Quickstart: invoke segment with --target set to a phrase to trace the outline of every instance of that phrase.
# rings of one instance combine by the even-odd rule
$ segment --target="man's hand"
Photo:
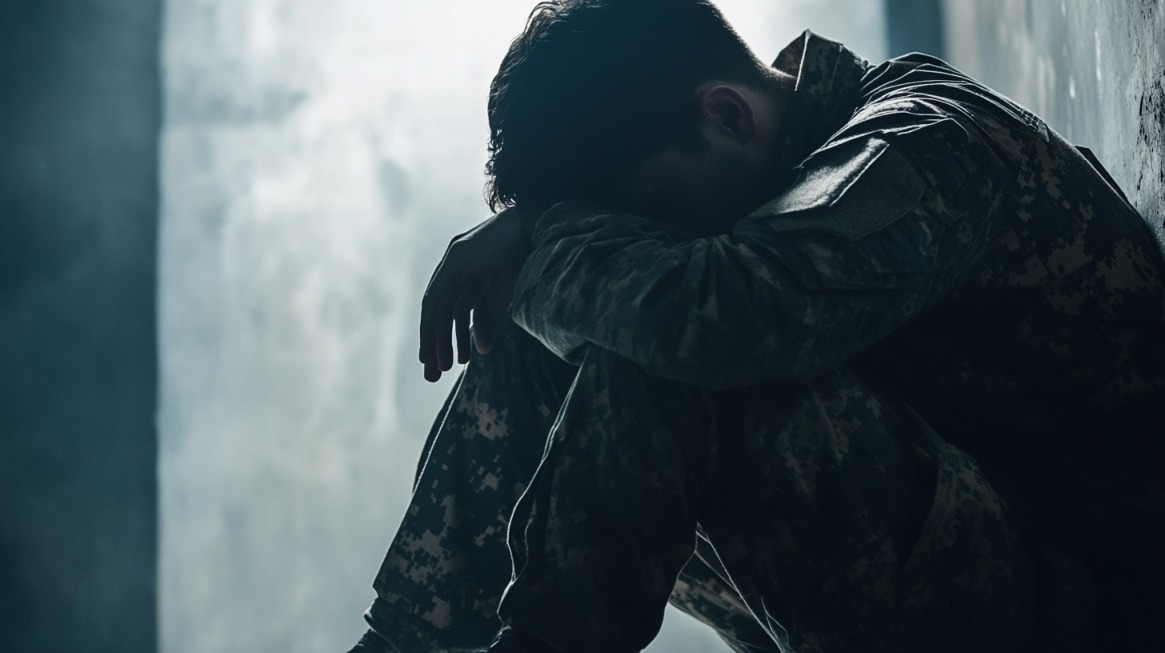
[[[511,208],[503,211],[453,239],[430,280],[423,299],[421,311],[419,360],[424,366],[425,379],[432,383],[453,366],[453,345],[451,333],[456,333],[458,363],[468,363],[471,336],[470,321],[471,311],[473,316],[472,340],[480,353],[486,353],[491,349],[501,320],[508,319],[509,305],[512,299],[514,278],[530,252],[531,246],[523,225],[524,219],[517,209]]]

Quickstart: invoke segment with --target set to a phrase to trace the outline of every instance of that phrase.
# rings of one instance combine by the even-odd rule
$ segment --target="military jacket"
[[[1082,505],[1113,491],[1147,498],[1126,516],[1132,521],[1161,512],[1159,470],[1165,413],[1165,263],[1151,231],[1091,154],[1068,143],[1036,116],[935,58],[914,53],[874,67],[841,45],[807,32],[780,53],[773,66],[797,77],[780,150],[790,172],[781,192],[722,235],[694,238],[658,222],[577,202],[562,202],[541,215],[531,231],[534,249],[517,282],[512,317],[560,357],[575,361],[589,345],[607,349],[633,361],[648,373],[717,391],[775,381],[801,382],[848,360],[900,394],[946,438],[978,457],[1002,488],[1028,488],[1011,496],[1060,495],[1060,504]],[[1065,521],[1037,496],[1031,508],[1053,530]]]

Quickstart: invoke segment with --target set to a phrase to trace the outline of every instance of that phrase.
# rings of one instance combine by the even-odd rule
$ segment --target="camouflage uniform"
[[[501,610],[505,618],[565,650],[634,650],[653,635],[666,596],[714,625],[737,650],[774,650],[781,640],[798,650],[1030,650],[1033,621],[1065,640],[1042,642],[1086,651],[1087,619],[1049,609],[1057,599],[1094,581],[1101,635],[1112,650],[1139,650],[1159,641],[1163,554],[1160,432],[1165,424],[1165,301],[1160,254],[1149,230],[1101,171],[1033,116],[932,58],[914,54],[873,68],[841,46],[807,33],[783,52],[774,65],[798,76],[783,151],[791,171],[786,190],[722,237],[693,238],[644,219],[568,202],[546,213],[534,228],[535,251],[522,273],[515,300],[515,320],[578,370],[545,360],[509,378],[557,368],[532,395],[522,380],[507,395],[487,369],[494,355],[471,363],[433,438],[414,502],[381,570],[369,623],[410,651],[457,646],[449,634],[497,626],[488,616],[509,565],[496,546],[509,507],[531,477],[546,428],[557,423],[509,533],[517,570]],[[521,465],[496,441],[481,436],[504,423],[510,448],[526,451]],[[488,379],[499,400],[472,400],[474,375]],[[1019,542],[1008,511],[1023,525]]]
[[[1095,582],[1097,632],[1110,650],[1156,650],[1165,640],[1159,615],[1165,613],[1165,512],[1162,437],[1165,426],[1165,266],[1153,234],[1088,151],[1076,149],[1028,112],[933,58],[914,54],[873,67],[843,47],[807,33],[782,52],[775,65],[798,76],[782,151],[792,171],[785,190],[722,236],[694,239],[641,217],[607,214],[599,207],[564,202],[542,216],[532,232],[536,248],[517,286],[514,319],[562,358],[579,363],[595,347],[634,362],[646,373],[697,387],[722,390],[775,382],[809,383],[846,361],[903,397],[951,444],[974,455],[1014,511],[1045,575],[1086,570],[1072,581],[1079,587]],[[1045,625],[1083,623],[1048,610],[1039,617]],[[1057,588],[1040,605],[1055,605]]]
[[[483,358],[475,352],[434,423],[418,467],[413,499],[374,583],[378,596],[365,616],[371,627],[397,650],[408,653],[484,648],[501,625],[496,610],[511,572],[510,555],[506,547],[506,531],[512,509],[537,469],[556,415],[578,372],[514,326],[504,333],[492,352]],[[747,653],[777,650],[741,601],[705,542],[680,575],[672,599],[677,606],[715,628],[734,650]]]
[[[580,368],[566,364],[524,333],[513,328],[490,355],[471,360],[433,427],[419,471],[413,501],[375,581],[378,596],[367,615],[370,625],[403,653],[482,647],[500,626],[496,611],[512,565],[504,542],[511,508],[534,477],[527,499],[551,497],[555,485],[583,489],[558,496],[552,513],[530,500],[514,517],[530,540],[514,546],[520,582],[540,578],[540,587],[511,590],[510,596],[534,600],[533,611],[507,604],[506,616],[535,614],[534,620],[511,619],[530,633],[571,650],[639,650],[657,633],[666,600],[716,629],[732,649],[743,652],[778,651],[778,640],[800,650],[895,650],[905,633],[916,642],[944,641],[960,614],[965,627],[990,618],[1000,642],[1013,641],[1029,621],[1031,574],[1025,552],[1013,539],[1005,508],[971,462],[942,442],[891,393],[876,390],[843,365],[807,385],[769,384],[742,391],[710,392],[643,374],[636,366],[596,347]],[[961,588],[941,586],[959,568]],[[994,550],[967,548],[965,542],[991,542]],[[572,545],[547,559],[544,554],[563,541]],[[947,493],[935,502],[935,477]],[[540,573],[529,573],[528,560],[540,561]],[[614,586],[589,583],[587,579],[610,579]]]
[[[503,621],[567,653],[625,653],[642,650],[656,634],[676,578],[695,550],[697,536],[707,543],[741,599],[772,641],[800,652],[1029,651],[1033,649],[1035,584],[1029,552],[1014,534],[1007,509],[971,460],[937,438],[927,425],[893,396],[846,366],[837,366],[805,384],[774,383],[716,393],[645,374],[633,363],[606,350],[590,346],[552,432],[546,455],[513,514],[510,541],[515,573],[498,609]]]

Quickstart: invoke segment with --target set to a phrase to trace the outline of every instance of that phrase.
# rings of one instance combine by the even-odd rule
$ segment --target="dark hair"
[[[536,207],[566,199],[603,200],[607,188],[625,170],[654,153],[673,146],[697,152],[705,145],[695,129],[698,108],[695,88],[711,79],[763,85],[768,78],[765,69],[712,3],[702,0],[556,0],[537,4],[522,33],[512,43],[492,83],[488,106],[490,136],[486,196],[494,210],[519,203]]]

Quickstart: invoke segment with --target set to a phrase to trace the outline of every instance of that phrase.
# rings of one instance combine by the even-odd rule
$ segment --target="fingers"
[[[486,281],[501,272],[517,270],[526,256],[529,244],[517,215],[504,212],[484,221],[473,229],[454,238],[446,250],[441,262],[431,277],[422,302],[420,326],[419,359],[424,366],[426,380],[435,381],[454,364],[454,345],[459,363],[468,363],[472,346],[477,346],[480,352],[492,347],[497,320],[492,308],[480,309]],[[470,333],[470,316],[478,319],[482,313],[480,333]]]
[[[496,279],[487,280],[483,288],[482,295],[474,308],[473,315],[473,339],[474,345],[480,354],[487,354],[492,350],[496,331],[496,315],[491,300],[496,283]]]
[[[424,367],[424,378],[431,383],[440,379],[442,371],[438,354],[438,344],[440,340],[440,329],[439,324],[443,321],[436,315],[438,303],[434,296],[427,293],[422,303],[422,317],[420,331],[420,344],[419,359]]]
[[[457,360],[463,364],[469,361],[471,344],[470,329],[470,313],[478,301],[484,284],[479,280],[464,281],[459,278],[456,268],[455,243],[448,248],[444,258],[433,275],[423,298],[421,307],[419,360],[424,365],[424,376],[427,381],[434,382],[440,379],[442,373],[451,369],[454,363],[454,334],[456,338]]]
[[[458,288],[444,295],[429,295],[427,304],[423,302],[420,361],[425,365],[425,380],[435,381],[439,379],[442,372],[450,370],[454,363],[454,334],[456,338],[457,362],[463,364],[468,362],[470,353],[470,312],[480,292],[480,285],[463,288]]]
[[[474,312],[474,317],[472,333],[472,337],[474,345],[478,352],[483,355],[488,354],[493,348],[496,335],[496,325],[494,311],[485,310],[485,307],[479,306]]]
[[[513,299],[516,277],[512,274],[493,275],[486,283],[474,306],[474,343],[479,353],[486,354],[492,350],[503,329],[508,325],[510,309]]]
[[[419,350],[418,355],[419,361],[427,367],[436,361],[433,355],[435,351],[436,331],[435,324],[439,307],[443,303],[442,297],[446,292],[447,283],[441,274],[446,262],[444,257],[431,277],[422,299],[419,334]]]
[[[456,272],[451,269],[450,253],[453,249],[452,243],[431,277],[422,300],[419,333],[419,348],[418,357],[424,368],[424,378],[431,383],[440,379],[441,373],[451,368],[451,354],[441,355],[452,346],[441,342],[449,339],[449,324],[452,320],[451,307],[461,294],[454,282]]]
[[[454,309],[454,326],[459,364],[469,363],[471,342],[470,335],[470,311],[477,302],[479,292],[463,291]]]

